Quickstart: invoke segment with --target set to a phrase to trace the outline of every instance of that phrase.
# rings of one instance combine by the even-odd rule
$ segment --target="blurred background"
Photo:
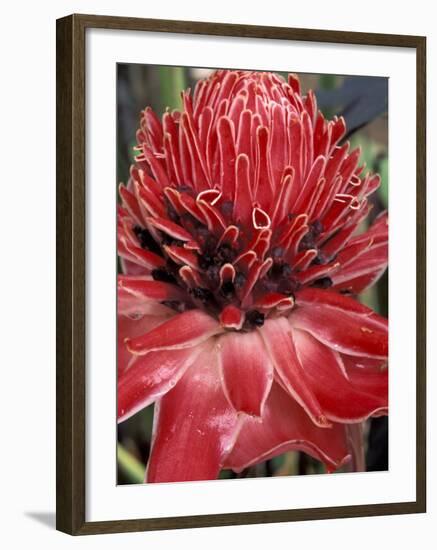
[[[367,169],[380,174],[382,182],[379,190],[370,197],[373,207],[366,225],[370,224],[377,215],[388,207],[388,79],[379,77],[330,75],[319,75],[299,73],[303,95],[310,89],[316,92],[318,107],[326,117],[344,115],[348,132],[346,139],[350,140],[352,149],[360,144],[362,149],[361,162],[366,164]],[[151,106],[159,116],[168,108],[178,110],[181,106],[180,91],[187,88],[194,89],[196,81],[209,75],[214,69],[130,64],[117,64],[117,184],[128,181],[130,165],[134,162],[135,133],[139,125],[140,113],[146,106]],[[153,417],[153,405],[138,413],[118,426],[118,441],[117,468],[119,484],[143,483],[150,447]],[[221,473],[220,478],[255,477],[301,475],[326,473],[319,462],[301,452],[289,452],[236,474],[227,470]],[[388,470],[388,418],[382,417],[367,422],[365,427],[366,445],[366,471]],[[360,300],[384,316],[388,316],[388,270],[377,284],[360,296]],[[280,73],[286,78],[287,73]]]

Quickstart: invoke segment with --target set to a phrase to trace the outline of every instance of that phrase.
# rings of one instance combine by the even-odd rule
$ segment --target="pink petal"
[[[387,365],[380,365],[379,368],[372,368],[368,365],[363,368],[363,358],[359,358],[355,357],[356,361],[355,363],[344,361],[346,372],[350,383],[358,390],[381,398],[386,409],[379,412],[384,415],[387,412],[388,402],[388,370]]]
[[[387,362],[386,360],[367,358],[369,357],[357,357],[341,354],[341,360],[345,368],[346,369],[355,367],[368,370],[373,371],[379,372],[387,368]]]
[[[118,370],[119,374],[125,370],[135,357],[128,351],[124,340],[128,337],[135,337],[151,330],[168,320],[173,314],[172,310],[162,307],[162,309],[166,311],[166,315],[145,315],[137,319],[133,319],[125,316],[119,315],[117,321],[117,356]]]
[[[121,275],[118,278],[118,287],[119,291],[125,291],[126,293],[144,300],[155,300],[159,301],[170,300],[177,300],[186,297],[185,293],[180,288],[175,285],[159,281],[152,280],[148,277],[125,276]]]
[[[354,293],[359,293],[372,284],[374,284],[381,275],[385,272],[388,262],[388,245],[382,242],[370,246],[360,254],[354,258],[342,269],[332,277],[334,288],[346,289]],[[343,251],[347,253],[350,248],[355,247],[352,245]]]
[[[388,330],[384,319],[356,301],[331,291],[325,291],[317,289],[310,289],[311,293],[299,292],[296,296],[296,303],[299,307],[294,308],[289,318],[291,325],[309,332],[316,338],[328,346],[338,351],[351,355],[384,358],[388,356]],[[319,296],[320,300],[307,301],[308,293],[315,297]]]
[[[298,305],[307,306],[325,305],[328,306],[353,313],[361,314],[364,316],[368,316],[374,314],[373,310],[353,299],[335,292],[314,288],[306,288],[299,291],[296,295],[296,301]]]
[[[305,412],[278,384],[274,382],[264,408],[263,414],[261,419],[246,417],[232,451],[226,459],[225,466],[238,472],[252,465],[269,459],[289,451],[303,451],[326,464],[329,470],[335,470],[349,458],[343,426],[335,424],[330,428],[320,428],[314,425]]]
[[[387,407],[387,392],[370,392],[364,384],[354,384],[346,376],[339,355],[304,331],[292,329],[297,354],[309,384],[328,418],[333,421],[353,423],[360,422]]]
[[[250,415],[260,416],[271,386],[273,378],[273,366],[260,337],[255,331],[247,333],[230,333],[221,337],[218,341],[217,348],[219,355],[219,363],[222,373],[225,393],[235,410],[244,412]]]
[[[147,482],[166,482],[216,479],[226,457],[233,446],[238,429],[238,419],[237,415],[224,396],[212,345],[207,345],[190,368],[186,372],[173,389],[164,396],[155,408],[154,430],[151,454],[148,466]]]
[[[366,470],[364,444],[365,440],[364,435],[364,426],[361,422],[357,424],[350,424],[345,427],[348,447],[351,455],[350,466],[351,471],[358,472],[362,472]]]
[[[264,325],[260,330],[264,342],[281,383],[295,400],[303,407],[314,423],[325,428],[329,423],[308,383],[304,372],[299,362],[292,338],[290,327],[287,321],[283,316],[273,320],[267,320]]]
[[[185,372],[188,367],[192,365],[201,349],[200,347],[170,351],[166,350],[153,352],[145,356],[137,357],[134,363],[119,376],[117,393],[118,421],[122,422],[150,404],[173,388]]]
[[[134,317],[146,315],[165,316],[168,309],[167,307],[151,299],[145,299],[139,295],[136,295],[126,291],[127,290],[119,287],[117,297],[117,310],[119,315]]]
[[[133,338],[129,338],[126,343],[129,350],[134,354],[143,355],[155,350],[172,349],[179,349],[190,348],[203,342],[212,336],[219,333],[223,330],[218,321],[212,317],[200,310],[195,309],[179,314],[157,328],[143,335]]]

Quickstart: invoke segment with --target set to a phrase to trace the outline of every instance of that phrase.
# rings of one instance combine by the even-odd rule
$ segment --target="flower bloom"
[[[210,78],[198,82],[193,95],[184,91],[182,112],[165,112],[161,121],[149,107],[144,110],[137,135],[138,153],[127,186],[120,186],[121,204],[118,213],[118,252],[124,269],[118,280],[118,417],[121,422],[155,401],[154,428],[146,481],[152,482],[215,479],[223,467],[238,471],[292,449],[303,451],[324,463],[331,472],[352,458],[360,445],[359,424],[372,416],[388,414],[388,321],[352,298],[377,280],[387,267],[387,214],[380,215],[366,232],[358,232],[370,209],[368,198],[378,187],[380,179],[359,167],[359,151],[340,141],[347,131],[342,117],[327,121],[317,109],[314,93],[302,95],[297,77],[291,74],[286,81],[271,72],[216,71]]]

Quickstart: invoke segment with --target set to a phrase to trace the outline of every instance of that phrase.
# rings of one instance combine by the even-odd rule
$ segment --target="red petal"
[[[204,216],[208,225],[208,229],[217,235],[221,236],[223,231],[227,226],[225,221],[222,215],[218,209],[204,200],[200,199],[201,200],[197,199],[196,203],[199,208]]]
[[[145,356],[138,357],[128,369],[119,376],[117,393],[118,421],[122,422],[150,404],[173,388],[189,366],[194,362],[201,348],[197,347],[183,350],[168,351],[168,350],[152,352]]]
[[[224,232],[217,244],[217,249],[223,244],[229,244],[231,247],[238,246],[238,239],[240,231],[238,227],[231,225],[230,224]]]
[[[165,244],[164,249],[165,251],[171,259],[180,265],[188,265],[194,269],[198,269],[198,255],[191,250],[178,246],[166,246]]]
[[[182,241],[189,241],[193,239],[190,233],[189,233],[179,225],[168,220],[164,218],[154,217],[148,217],[147,222],[157,229],[158,229],[173,237]]]
[[[228,305],[223,308],[220,314],[220,322],[224,328],[239,330],[242,328],[244,322],[245,316],[242,310],[237,307],[233,305]]]
[[[149,270],[152,270],[165,265],[165,260],[160,256],[149,251],[133,245],[124,238],[119,235],[118,250],[119,256],[144,267]]]
[[[316,338],[328,346],[338,351],[351,355],[386,358],[388,354],[388,330],[384,319],[375,314],[368,308],[351,299],[333,292],[311,289],[311,294],[315,296],[319,295],[321,300],[309,304],[301,300],[301,296],[309,293],[298,293],[295,300],[298,306],[293,310],[289,318],[291,325],[309,332]]]
[[[154,176],[156,181],[160,184],[162,188],[169,186],[170,183],[166,172],[162,163],[157,159],[152,151],[144,144],[143,144],[141,148],[142,154],[137,156],[137,162],[147,162]]]
[[[243,153],[247,158],[251,158],[251,135],[252,115],[251,111],[245,109],[241,115],[237,141],[237,148],[238,154],[240,157]]]
[[[229,263],[225,263],[220,269],[219,275],[220,279],[220,282],[221,286],[226,282],[234,282],[236,274],[236,273],[235,269],[233,265]]]
[[[301,93],[299,77],[295,74],[293,73],[289,73],[288,76],[288,83],[292,89],[294,93],[300,95]]]
[[[202,281],[199,272],[188,266],[184,266],[180,268],[178,273],[185,283],[190,289],[202,286]]]
[[[315,424],[325,427],[329,424],[314,394],[309,386],[302,368],[298,359],[293,341],[289,324],[285,318],[281,317],[274,320],[267,320],[264,325],[260,330],[263,339],[269,354],[275,367],[277,374],[282,384],[290,394],[305,410]]]
[[[272,226],[274,226],[286,216],[290,210],[290,203],[293,195],[297,194],[295,190],[296,186],[294,183],[294,170],[291,166],[287,166],[284,170],[279,186],[279,191],[276,203],[272,206],[273,210],[272,219]]]
[[[345,376],[339,355],[304,331],[298,330],[292,330],[297,354],[308,381],[321,406],[330,420],[341,422],[360,422],[387,407],[387,392],[369,393],[365,385],[354,384]]]
[[[348,459],[348,454],[344,432],[344,428],[340,424],[335,424],[330,428],[317,428],[303,410],[277,383],[273,383],[270,394],[265,406],[261,420],[249,417],[245,419],[238,437],[232,451],[226,460],[225,467],[238,471],[250,466],[269,459],[288,451],[303,451],[326,464],[330,470],[335,470]]]
[[[227,117],[223,117],[219,119],[217,126],[217,132],[220,155],[220,174],[221,188],[225,197],[230,200],[233,200],[235,195],[235,164],[236,156],[234,138],[234,130],[232,121]]]
[[[230,402],[236,410],[252,415],[260,416],[271,386],[273,378],[273,367],[260,336],[255,332],[247,333],[232,333],[222,336],[217,343],[217,348],[219,352],[219,362],[222,372],[225,392]]]
[[[151,455],[148,466],[147,482],[167,482],[216,479],[226,457],[234,443],[238,428],[238,419],[237,415],[224,396],[213,351],[213,346],[208,345],[172,390],[165,395],[155,408],[154,431]]]
[[[265,211],[258,207],[257,207],[253,209],[252,214],[252,219],[253,225],[255,229],[260,229],[269,228],[271,225],[271,220],[269,216]]]
[[[256,308],[265,309],[270,309],[276,307],[278,307],[280,310],[292,308],[294,304],[294,299],[291,297],[280,293],[274,292],[265,294],[254,302],[253,306]]]
[[[129,191],[124,185],[120,185],[119,192],[125,207],[137,224],[142,225],[144,224],[144,220],[136,198],[134,194]]]
[[[268,209],[272,199],[272,195],[273,187],[269,172],[269,168],[268,164],[269,160],[268,150],[269,132],[268,128],[261,126],[256,130],[256,142],[257,146],[256,151],[256,165],[255,188],[255,195],[256,201],[260,204],[262,209]]]
[[[191,164],[193,174],[194,184],[197,190],[202,190],[209,187],[208,174],[206,167],[204,156],[202,152],[197,133],[193,128],[194,122],[191,113],[184,112],[181,116],[181,128],[185,135],[188,148],[190,152]],[[187,95],[183,96],[188,99]]]
[[[134,354],[143,355],[151,351],[166,349],[182,349],[192,347],[203,342],[212,336],[219,333],[223,330],[217,320],[200,310],[195,309],[179,314],[157,328],[143,335],[136,338],[131,338],[126,342],[129,350]]]

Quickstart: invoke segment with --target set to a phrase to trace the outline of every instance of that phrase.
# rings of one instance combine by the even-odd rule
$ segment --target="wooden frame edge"
[[[426,329],[426,37],[417,37],[416,52],[416,172],[416,229],[417,233],[416,238],[417,255],[416,264],[416,299],[417,303],[416,362],[416,495],[419,512],[426,512],[427,497],[426,476],[427,465],[426,446]]]
[[[56,163],[57,193],[56,207],[57,225],[56,233],[57,245],[57,334],[56,405],[57,411],[56,434],[56,492],[57,502],[56,525],[58,530],[71,534],[77,534],[85,522],[85,109],[85,65],[83,32],[77,17],[70,16],[57,21],[56,43],[57,67],[56,75],[57,89],[56,115],[57,119]]]
[[[95,534],[262,523],[271,523],[368,516],[419,513],[426,511],[426,304],[426,84],[426,37],[398,35],[243,25],[74,14],[57,20],[56,46],[57,50],[57,106],[57,143],[56,148],[57,210],[57,306],[56,453],[56,494],[57,498],[56,529],[72,535]],[[416,49],[417,117],[417,394],[416,501],[399,503],[255,512],[92,522],[85,521],[85,248],[85,28],[122,29],[227,36],[403,47]]]

